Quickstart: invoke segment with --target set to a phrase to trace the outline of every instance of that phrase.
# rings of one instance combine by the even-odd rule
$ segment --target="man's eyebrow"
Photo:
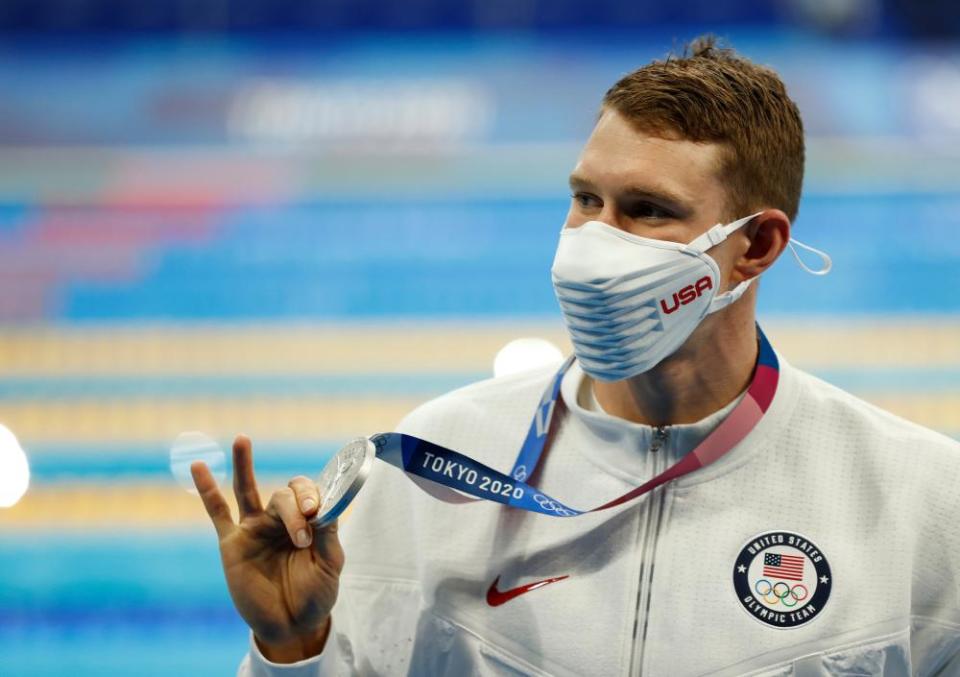
[[[618,199],[647,199],[665,206],[687,211],[691,210],[690,201],[660,186],[653,187],[641,186],[627,186],[618,194]],[[569,182],[571,189],[575,190],[579,189],[596,191],[596,186],[586,178],[572,173],[569,178]]]
[[[585,178],[576,174],[570,174],[568,181],[571,189],[579,188],[590,189],[594,188],[593,184]]]

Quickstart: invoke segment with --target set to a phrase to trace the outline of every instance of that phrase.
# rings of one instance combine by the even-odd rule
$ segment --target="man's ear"
[[[786,248],[790,240],[791,224],[789,219],[783,211],[776,209],[767,209],[754,218],[744,229],[744,234],[749,240],[748,249],[737,261],[733,267],[743,280],[754,278],[762,274],[773,264]]]

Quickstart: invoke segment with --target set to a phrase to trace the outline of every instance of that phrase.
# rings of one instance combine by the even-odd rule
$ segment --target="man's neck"
[[[723,408],[747,388],[751,380],[758,353],[756,328],[752,312],[731,322],[732,318],[710,317],[697,329],[680,350],[646,373],[622,381],[610,382],[594,381],[593,386],[597,400],[605,412],[632,422],[655,426],[694,423]]]

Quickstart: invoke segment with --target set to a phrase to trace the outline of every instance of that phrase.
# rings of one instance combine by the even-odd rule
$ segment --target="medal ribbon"
[[[563,377],[573,363],[573,357],[567,359],[546,388],[510,475],[504,474],[460,453],[416,437],[399,433],[378,434],[371,437],[380,459],[408,473],[415,482],[418,478],[430,481],[417,483],[435,497],[452,502],[468,500],[453,492],[438,492],[430,482],[474,497],[542,514],[561,517],[570,517],[611,508],[627,503],[672,480],[713,463],[738,444],[759,422],[772,402],[779,380],[779,364],[773,349],[758,325],[759,353],[753,378],[744,397],[719,426],[694,449],[665,471],[621,496],[590,510],[578,510],[562,503],[526,483],[539,464],[545,448]]]

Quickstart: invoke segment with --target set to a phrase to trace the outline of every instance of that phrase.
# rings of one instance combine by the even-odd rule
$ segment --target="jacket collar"
[[[644,476],[650,473],[650,452],[656,441],[668,464],[674,463],[692,450],[715,429],[742,399],[744,392],[720,410],[694,423],[668,426],[660,434],[654,427],[629,421],[606,413],[597,405],[595,411],[586,406],[592,399],[592,379],[584,373],[578,363],[574,363],[564,376],[561,386],[561,396],[571,416],[582,424],[601,445],[591,446],[590,459],[610,470],[616,469],[618,474],[626,473],[631,476]]]

